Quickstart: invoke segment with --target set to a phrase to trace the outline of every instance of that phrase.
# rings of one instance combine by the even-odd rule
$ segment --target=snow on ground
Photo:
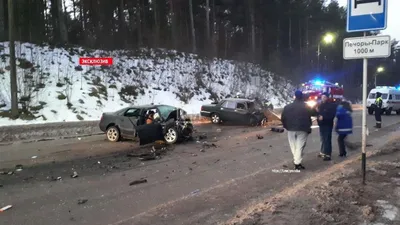
[[[13,120],[6,118],[4,112],[10,108],[9,50],[7,41],[0,44],[0,108],[3,112],[0,116],[0,126],[53,122],[88,120],[98,120],[103,112],[115,111],[123,107],[133,104],[165,104],[181,107],[190,114],[195,114],[199,113],[201,105],[241,92],[247,95],[254,94],[270,99],[276,108],[287,103],[292,95],[294,88],[289,82],[264,70],[253,64],[217,59],[206,60],[195,55],[162,49],[141,49],[134,51],[126,51],[122,50],[114,51],[90,50],[76,47],[56,48],[48,46],[40,46],[28,43],[16,43],[18,85],[20,106],[25,107],[27,112],[23,119]],[[79,66],[79,57],[113,57],[113,66]]]

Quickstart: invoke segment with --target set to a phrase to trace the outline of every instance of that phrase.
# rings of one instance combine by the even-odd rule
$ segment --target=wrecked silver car
[[[132,139],[139,137],[140,145],[142,145],[154,142],[158,140],[164,140],[169,144],[173,144],[179,141],[190,139],[193,133],[193,125],[186,112],[182,109],[167,105],[144,105],[140,106],[133,106],[127,107],[112,113],[103,113],[99,125],[100,129],[105,133],[108,140],[113,142],[117,142],[123,138]]]

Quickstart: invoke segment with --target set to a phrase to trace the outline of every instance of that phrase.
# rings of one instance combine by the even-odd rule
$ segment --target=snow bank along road
[[[35,140],[52,139],[64,137],[70,137],[86,135],[91,135],[103,133],[98,128],[98,121],[83,121],[81,122],[66,122],[54,123],[32,124],[27,125],[5,126],[0,126],[0,142],[7,142],[22,141]],[[204,122],[205,118],[198,115],[189,115],[195,123],[199,123]],[[352,107],[356,110],[360,110],[360,105],[355,105]],[[280,108],[273,110],[277,113],[280,114],[282,110]]]
[[[158,160],[142,162],[135,158],[127,157],[126,152],[141,151],[132,142],[112,143],[104,141],[104,136],[99,136],[10,145],[0,147],[0,166],[13,169],[17,164],[25,165],[24,169],[11,175],[0,175],[0,183],[2,187],[0,193],[1,204],[12,204],[13,208],[2,213],[0,218],[1,224],[23,225],[32,224],[50,225],[57,224],[123,225],[160,224],[216,224],[230,219],[236,216],[237,211],[247,206],[254,200],[267,197],[303,178],[310,177],[321,169],[332,164],[332,162],[322,162],[315,157],[319,149],[318,129],[314,129],[308,141],[304,164],[308,170],[298,173],[273,173],[273,169],[283,169],[283,165],[291,166],[291,155],[287,142],[286,134],[273,133],[261,128],[249,128],[233,126],[218,126],[209,124],[197,127],[199,133],[208,132],[206,141],[215,143],[216,147],[208,147],[196,142],[178,145],[165,156]],[[383,138],[391,131],[398,128],[398,116],[384,117],[384,128],[377,132],[373,129],[374,118],[369,115],[368,120],[370,132],[369,141],[374,145],[373,138]],[[353,140],[358,140],[360,136],[361,113],[355,112],[354,116],[356,129]],[[130,182],[143,178],[148,182],[130,186]],[[337,146],[334,140],[334,160],[336,160]],[[73,171],[77,172],[80,177],[70,178]],[[256,134],[262,135],[264,139],[257,139]],[[6,173],[10,170],[4,169]]]

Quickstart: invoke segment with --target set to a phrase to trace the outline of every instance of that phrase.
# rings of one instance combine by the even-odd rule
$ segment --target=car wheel
[[[257,124],[257,118],[253,116],[251,116],[249,120],[249,125],[252,126],[256,126]]]
[[[120,132],[118,128],[114,126],[112,126],[108,128],[106,132],[107,139],[112,142],[117,142],[119,141],[121,137],[120,136]]]
[[[374,109],[372,108],[368,108],[368,113],[369,115],[373,115],[374,111]]]
[[[400,115],[400,110],[397,110],[396,113],[398,115]]]
[[[221,121],[219,115],[215,113],[216,114],[212,114],[211,117],[211,122],[214,124],[219,124]]]
[[[392,108],[390,108],[386,110],[385,113],[387,115],[391,115],[392,111]]]
[[[178,140],[179,137],[178,132],[174,127],[169,127],[171,128],[168,128],[164,136],[165,141],[169,144],[175,144]]]

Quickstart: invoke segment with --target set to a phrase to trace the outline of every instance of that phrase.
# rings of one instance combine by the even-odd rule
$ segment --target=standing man
[[[376,124],[375,128],[381,128],[382,120],[381,116],[382,112],[382,107],[383,101],[381,95],[382,97],[382,93],[378,92],[376,93],[375,108],[375,116]]]
[[[324,161],[330,161],[332,152],[332,133],[334,125],[334,121],[336,114],[336,104],[332,102],[329,98],[329,93],[326,92],[321,95],[321,103],[317,109],[317,119],[320,131],[321,145],[321,151],[319,156],[323,158]]]
[[[293,155],[294,161],[294,166],[296,170],[305,169],[305,168],[302,164],[303,151],[306,145],[307,140],[308,136],[311,132],[311,127],[312,123],[311,118],[311,113],[307,107],[306,103],[304,102],[303,95],[301,91],[295,91],[295,98],[294,102],[284,107],[282,114],[281,119],[283,126],[288,132],[288,139],[291,150]]]

